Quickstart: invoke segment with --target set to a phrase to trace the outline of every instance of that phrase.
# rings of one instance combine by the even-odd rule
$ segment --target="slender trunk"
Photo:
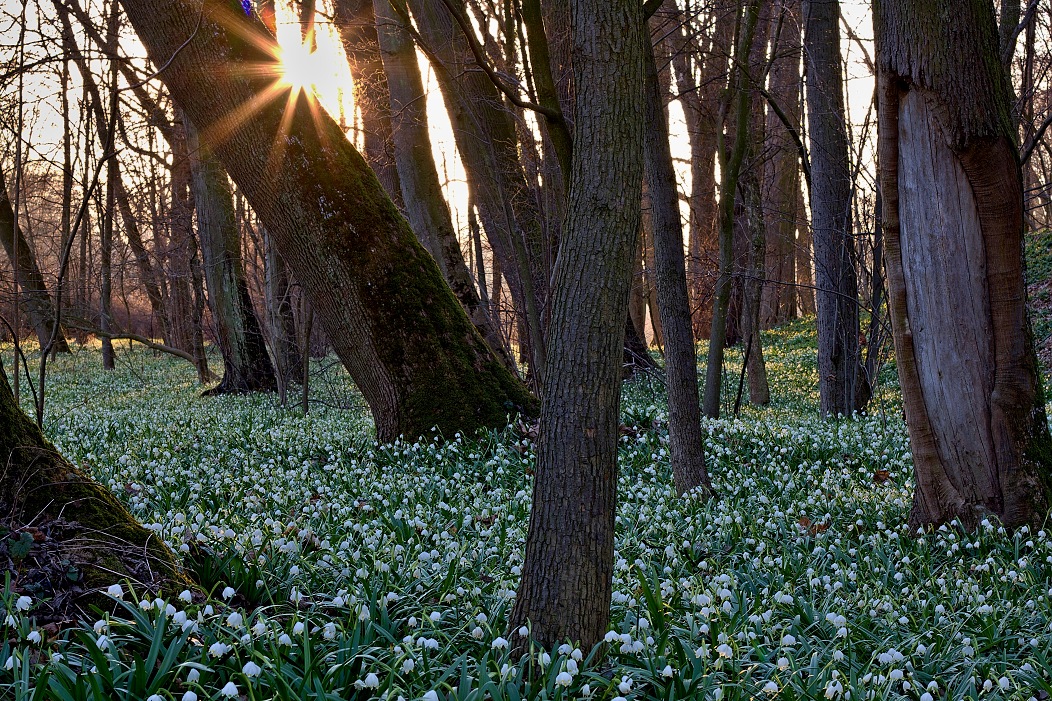
[[[42,348],[51,337],[55,316],[55,309],[33,251],[20,226],[17,226],[13,210],[2,171],[0,169],[0,240],[14,269],[18,272],[17,280],[20,292],[19,304],[24,307],[28,319],[33,328]],[[61,352],[69,352],[69,347],[60,329],[55,346]]]
[[[796,233],[798,221],[798,202],[800,183],[800,168],[798,151],[786,127],[772,109],[768,111],[765,132],[765,153],[769,154],[764,163],[764,220],[766,231],[766,249],[764,265],[767,281],[761,296],[760,324],[762,328],[770,328],[794,318],[797,312],[796,267]],[[772,45],[772,62],[769,81],[769,93],[793,127],[799,132],[801,111],[800,97],[801,85],[800,0],[774,0],[771,24],[778,27],[777,40]]]
[[[725,158],[722,149],[717,149],[721,156],[721,193],[718,212],[719,234],[720,276],[717,280],[707,362],[703,409],[706,416],[718,419],[720,411],[724,352],[727,338],[727,324],[731,298],[731,288],[734,271],[734,246],[735,204],[739,176],[747,145],[751,97],[746,68],[758,19],[760,0],[751,0],[744,9],[744,15],[732,69],[734,98],[734,144]]]
[[[404,211],[401,187],[396,166],[391,124],[390,95],[379,47],[372,0],[333,0],[334,20],[347,56],[353,82],[355,106],[360,112],[364,138],[363,154],[389,196],[400,210]]]
[[[838,0],[804,0],[804,48],[807,65],[806,103],[810,130],[812,183],[810,192],[817,294],[820,409],[823,415],[848,415],[861,408],[857,391],[857,378],[859,370],[859,304],[855,262],[856,254],[851,221],[851,175],[844,103],[842,61],[840,48],[839,5]]]
[[[265,251],[265,298],[267,310],[267,319],[275,368],[278,375],[279,389],[282,406],[285,399],[284,391],[292,381],[296,381],[302,376],[301,355],[298,345],[296,326],[292,302],[292,287],[284,260],[268,230],[264,227],[263,236]]]
[[[813,239],[812,228],[806,217],[802,187],[798,187],[796,197],[797,226],[795,251],[797,295],[798,305],[801,316],[816,315],[816,307],[813,270]]]
[[[99,327],[102,333],[102,361],[104,369],[111,370],[115,369],[114,351],[110,336],[112,323],[112,253],[114,229],[116,214],[116,188],[117,162],[116,151],[108,155],[105,207],[100,238],[100,310]],[[116,55],[110,55],[111,71],[108,110],[111,116],[110,123],[115,124],[112,117],[119,108],[118,77]],[[111,54],[115,54],[117,47],[119,24],[118,4],[113,0],[108,25],[106,47]],[[114,143],[113,134],[107,134],[106,143]]]
[[[228,3],[206,0],[200,12],[187,12],[178,5],[137,0],[120,0],[151,57],[157,65],[171,64],[161,75],[173,97],[203,135],[217,140],[208,144],[252,206],[298,279],[332,345],[372,410],[379,440],[389,441],[400,435],[422,436],[434,427],[450,435],[504,424],[509,412],[535,406],[524,386],[495,359],[444,282],[435,262],[426,254],[360,154],[323,110],[313,112],[306,96],[263,103],[258,96],[272,90],[272,79],[242,68],[270,61],[277,46],[265,27]],[[223,119],[251,102],[259,106],[249,119],[234,123]],[[194,52],[178,51],[179,46],[195,31]],[[272,150],[277,142],[281,148],[280,168],[275,168]]]
[[[252,305],[242,259],[239,233],[235,217],[233,197],[225,172],[205,145],[201,144],[197,131],[189,121],[184,119],[187,135],[199,237],[210,310],[224,364],[224,374],[220,384],[209,390],[208,394],[268,391],[276,389],[274,369],[267,352],[264,335]]]
[[[481,301],[465,262],[457,234],[454,230],[448,206],[443,195],[429,135],[425,93],[416,53],[416,47],[402,23],[406,14],[405,0],[374,0],[374,9],[378,22],[378,38],[391,98],[392,132],[396,160],[407,216],[415,232],[438,263],[446,280],[482,337],[487,341],[497,358],[514,372],[515,365]]]
[[[654,245],[654,277],[664,335],[669,414],[670,459],[677,491],[682,495],[700,486],[707,494],[712,488],[705,464],[697,372],[697,358],[691,323],[677,186],[669,139],[669,127],[653,47],[649,48],[645,64],[645,117],[644,161]]]
[[[574,79],[577,91],[573,163],[561,251],[553,283],[551,343],[539,431],[536,475],[522,579],[510,618],[511,631],[530,623],[532,637],[547,647],[569,639],[590,650],[608,630],[613,568],[621,362],[631,269],[639,223],[642,173],[644,24],[640,4],[634,0],[572,0],[571,5]]]
[[[561,178],[560,187],[564,193],[568,190],[568,179],[571,171],[572,149],[573,140],[568,123],[563,114],[558,92],[552,72],[550,50],[544,24],[541,0],[522,0],[521,9],[521,18],[526,31],[527,45],[531,74],[534,81],[539,104],[552,111],[553,115],[544,115],[544,125],[558,161]]]

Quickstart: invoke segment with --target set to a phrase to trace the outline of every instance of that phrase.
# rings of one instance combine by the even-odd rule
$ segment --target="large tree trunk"
[[[879,161],[884,207],[889,296],[897,360],[915,466],[916,488],[910,521],[913,526],[941,524],[955,518],[972,527],[987,515],[996,516],[1007,526],[1041,526],[1048,512],[1052,447],[1027,311],[1023,269],[1023,182],[1011,118],[1011,91],[997,58],[998,40],[992,5],[984,0],[896,2],[875,2],[880,99]]]
[[[858,289],[855,266],[855,247],[851,229],[851,177],[843,91],[842,57],[840,49],[839,0],[804,0],[804,48],[807,65],[806,103],[810,130],[812,183],[810,192],[817,294],[818,355],[820,406],[822,415],[848,415],[858,409],[859,349]]]
[[[436,427],[446,434],[505,424],[508,413],[534,404],[526,389],[490,351],[443,280],[436,264],[421,246],[362,157],[323,110],[314,110],[305,95],[289,102],[287,90],[250,66],[274,64],[277,46],[262,23],[246,17],[238,4],[228,0],[206,0],[201,10],[177,3],[158,4],[144,0],[121,0],[149,54],[158,65],[170,65],[162,75],[175,101],[181,105],[259,216],[301,284],[335,350],[372,409],[379,439],[389,441],[401,434],[419,436]],[[179,50],[191,33],[196,39]]]
[[[466,264],[447,204],[444,198],[430,140],[424,88],[415,46],[403,23],[407,13],[404,0],[374,0],[374,9],[378,22],[378,37],[391,99],[392,136],[405,208],[410,224],[437,262],[454,294],[464,307],[473,324],[495,353],[510,370],[515,371],[515,364],[478,293]]]
[[[209,394],[269,391],[277,389],[274,369],[267,351],[264,335],[252,305],[242,259],[240,235],[235,216],[233,197],[225,172],[205,145],[201,143],[197,131],[189,121],[185,121],[191,164],[192,184],[197,214],[198,232],[211,314],[224,364],[224,375],[218,386],[208,390]]]
[[[2,171],[0,168],[0,238],[13,269],[17,270],[17,279],[21,295],[21,303],[42,347],[48,343],[54,329],[55,309],[33,251],[21,228],[16,225],[14,213]],[[69,348],[63,333],[60,329],[57,334],[54,347],[57,352],[69,353]]]
[[[576,640],[587,650],[603,638],[609,621],[613,566],[621,364],[632,263],[639,223],[642,173],[644,20],[637,0],[573,0],[571,4],[574,82],[577,88],[573,163],[561,251],[554,276],[548,370],[541,413],[536,474],[522,580],[510,619],[512,631],[530,622],[532,637],[550,648],[559,641]]]
[[[786,322],[796,316],[796,232],[799,213],[797,205],[800,182],[799,153],[788,130],[772,108],[768,111],[765,133],[764,192],[764,221],[766,229],[766,251],[764,265],[767,280],[761,298],[760,324],[764,328],[769,328]],[[774,0],[771,25],[778,27],[777,37],[772,30],[772,54],[769,84],[769,93],[794,129],[799,133],[801,110],[800,99],[801,85],[800,0]]]
[[[649,47],[645,65],[645,168],[654,246],[654,277],[664,338],[669,412],[670,459],[676,488],[682,494],[698,487],[711,492],[711,483],[705,465],[697,370],[697,357],[691,323],[677,186],[669,139],[668,121],[653,48]]]
[[[16,405],[5,373],[0,370],[0,459],[5,467],[0,478],[0,508],[5,515],[5,527],[13,532],[43,536],[43,540],[35,543],[11,577],[19,587],[35,585],[50,596],[35,612],[39,620],[64,620],[88,614],[91,605],[108,608],[109,601],[98,592],[129,578],[139,587],[154,593],[161,587],[178,590],[190,584],[180,570],[174,556],[157,536],[141,526],[113,495],[78,468],[65,461],[35,425]]]
[[[395,161],[390,109],[390,94],[380,52],[372,0],[333,0],[334,20],[347,56],[353,82],[354,102],[360,114],[364,139],[363,154],[389,196],[400,210],[404,210],[401,187]]]

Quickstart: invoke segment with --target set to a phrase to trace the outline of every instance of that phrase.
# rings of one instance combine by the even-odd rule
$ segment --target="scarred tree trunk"
[[[851,228],[851,177],[845,115],[838,0],[804,0],[803,7],[805,29],[804,48],[807,65],[806,103],[810,130],[812,185],[810,191],[817,293],[820,408],[823,415],[848,415],[858,409],[859,347],[858,288],[855,267],[855,249]]]
[[[13,208],[9,198],[2,170],[0,168],[0,239],[11,263],[18,273],[17,279],[21,293],[21,302],[42,348],[51,337],[54,325],[55,315],[54,305],[33,251],[21,228],[16,225]],[[59,329],[54,346],[57,352],[69,353],[69,348],[63,333]],[[17,252],[17,261],[13,259]]]
[[[574,79],[577,89],[573,163],[560,257],[554,273],[552,323],[538,444],[537,466],[522,580],[510,619],[512,631],[530,622],[532,637],[549,648],[558,641],[577,640],[586,650],[602,639],[609,622],[613,567],[621,359],[633,254],[639,223],[642,173],[644,20],[637,0],[574,0],[570,2]]]
[[[430,140],[424,86],[417,59],[416,48],[403,22],[407,14],[404,0],[374,0],[374,11],[378,21],[378,38],[391,99],[390,111],[395,155],[406,214],[415,232],[438,263],[454,294],[464,307],[473,324],[497,356],[514,372],[515,365],[492,319],[478,294],[465,261],[442,190]]]
[[[534,406],[526,389],[492,354],[443,280],[434,260],[425,252],[362,157],[323,110],[314,114],[304,95],[288,105],[287,92],[258,70],[245,70],[244,66],[275,65],[277,45],[259,20],[247,17],[235,0],[206,0],[202,6],[121,0],[149,54],[159,66],[171,62],[161,77],[258,215],[301,284],[335,350],[371,407],[380,440],[392,440],[400,434],[418,436],[436,426],[447,434],[503,424],[509,412]],[[272,148],[282,148],[276,168]],[[190,35],[195,38],[179,51]]]
[[[205,145],[201,144],[197,131],[189,121],[185,121],[191,164],[192,180],[204,274],[208,289],[208,302],[224,362],[224,374],[220,384],[209,390],[209,394],[267,391],[277,389],[274,369],[267,351],[264,335],[252,305],[242,260],[240,236],[235,215],[233,197],[225,172]]]
[[[677,187],[669,139],[668,120],[652,45],[646,58],[645,73],[646,126],[645,133],[645,168],[654,246],[654,277],[664,338],[669,414],[670,459],[676,488],[682,494],[698,487],[711,492],[711,483],[705,465],[697,370],[697,358],[691,324]]]
[[[997,57],[998,39],[992,4],[983,0],[896,2],[874,2],[880,94],[879,162],[884,205],[889,296],[898,368],[909,429],[917,483],[910,520],[913,526],[941,524],[955,518],[972,527],[985,516],[996,516],[1008,527],[1042,525],[1048,512],[1052,447],[1027,311],[1023,269],[1023,182],[1011,118],[1011,91]]]

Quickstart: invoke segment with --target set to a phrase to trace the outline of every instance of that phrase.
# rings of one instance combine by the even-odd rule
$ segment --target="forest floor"
[[[121,347],[117,372],[102,373],[97,352],[87,349],[55,364],[46,429],[64,455],[87,467],[178,553],[212,597],[205,605],[173,591],[144,601],[124,582],[110,608],[75,628],[42,631],[33,623],[34,592],[19,588],[17,577],[0,598],[9,616],[0,652],[0,695],[26,699],[33,688],[54,699],[428,699],[824,699],[1049,698],[1052,667],[1052,537],[1046,531],[1009,534],[991,523],[971,535],[953,527],[918,535],[905,526],[912,496],[910,457],[893,368],[885,368],[869,415],[832,423],[818,418],[813,319],[764,334],[773,404],[705,422],[707,461],[720,499],[707,502],[674,494],[667,454],[666,406],[659,382],[643,377],[625,387],[612,619],[605,654],[566,646],[532,653],[539,666],[511,659],[504,625],[519,577],[531,495],[533,444],[513,427],[476,438],[375,444],[368,413],[344,374],[330,368],[310,414],[277,406],[274,395],[202,398],[191,367],[177,360]],[[724,407],[733,406],[741,357],[730,351]]]

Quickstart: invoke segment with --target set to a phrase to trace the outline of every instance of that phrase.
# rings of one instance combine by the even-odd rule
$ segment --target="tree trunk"
[[[998,36],[991,2],[932,0],[910,3],[880,1],[874,4],[879,76],[879,159],[884,208],[889,295],[897,362],[915,466],[916,487],[910,525],[933,526],[956,518],[969,527],[993,515],[1009,527],[1042,525],[1048,513],[1052,448],[1032,337],[1027,317],[1023,262],[1023,203],[1022,180],[1011,113],[1011,91],[997,58]]]
[[[538,203],[528,185],[519,152],[519,143],[512,114],[499,91],[476,64],[469,45],[454,18],[441,1],[409,0],[409,5],[427,49],[453,128],[456,144],[472,191],[476,196],[480,217],[495,256],[508,280],[513,303],[527,333],[522,346],[530,349],[530,376],[538,390],[544,373],[548,287],[554,255],[546,246],[544,228]]]
[[[800,185],[799,153],[787,129],[772,108],[768,111],[765,132],[764,191],[766,239],[766,251],[764,265],[767,281],[761,296],[760,322],[763,329],[782,324],[796,316],[796,233],[799,213],[797,205]],[[801,111],[800,99],[801,85],[800,0],[773,0],[772,25],[779,27],[777,38],[772,31],[772,55],[768,92],[793,127],[799,134]]]
[[[645,168],[654,246],[654,277],[664,338],[669,414],[670,460],[676,489],[682,495],[700,486],[707,494],[712,488],[705,464],[697,371],[697,357],[691,323],[677,186],[670,145],[668,121],[653,48],[649,46],[645,63]]]
[[[539,431],[536,475],[522,579],[510,619],[512,631],[530,622],[532,637],[550,649],[558,641],[575,640],[588,650],[603,638],[609,622],[613,567],[621,363],[633,253],[639,224],[642,173],[644,22],[637,0],[573,0],[571,4],[574,82],[577,87],[572,173],[560,257],[554,274],[551,339]]]
[[[224,360],[224,375],[218,386],[208,390],[208,394],[272,391],[277,388],[274,369],[267,351],[264,335],[252,305],[242,260],[240,236],[235,217],[233,197],[225,171],[201,142],[197,131],[188,120],[184,120],[187,134],[200,244],[211,315],[216,328],[217,341]]]
[[[405,0],[374,0],[374,11],[378,21],[378,38],[391,99],[392,136],[407,218],[421,241],[436,260],[454,294],[464,307],[473,324],[497,356],[514,373],[515,365],[479,296],[467,267],[442,190],[430,140],[426,106],[426,97],[417,59],[416,47],[402,23],[406,15]]]
[[[851,178],[843,92],[842,58],[840,49],[839,0],[804,0],[804,48],[807,65],[806,103],[810,130],[812,183],[810,192],[817,294],[820,409],[823,415],[848,415],[858,409],[859,337],[858,291],[855,264],[856,255],[851,222]]]
[[[400,210],[404,211],[401,187],[395,161],[390,108],[390,95],[379,47],[372,0],[333,0],[334,20],[347,56],[353,81],[354,103],[360,114],[364,138],[363,155],[383,186],[385,191]]]
[[[21,301],[30,323],[36,333],[39,342],[42,348],[51,337],[55,319],[55,309],[33,251],[20,226],[16,226],[15,216],[2,171],[0,168],[0,238],[13,269],[17,270]],[[69,347],[63,334],[60,329],[54,345],[58,352],[69,353]]]
[[[181,105],[259,216],[300,282],[335,350],[372,409],[379,439],[387,442],[401,434],[419,436],[436,427],[448,435],[505,424],[509,412],[532,409],[534,402],[523,385],[497,360],[472,325],[443,280],[434,260],[426,254],[362,157],[324,111],[313,112],[306,96],[290,101],[269,77],[237,67],[273,64],[277,45],[262,23],[246,17],[238,4],[227,0],[206,0],[200,12],[175,4],[121,0],[154,63],[170,66],[162,75],[175,101]],[[198,38],[182,51],[176,51],[191,33]],[[271,151],[278,142],[282,157],[275,160]],[[244,105],[255,104],[255,110],[246,116]],[[248,117],[231,121],[231,114]]]
[[[703,409],[706,417],[719,418],[723,368],[735,257],[734,252],[735,205],[739,176],[747,145],[751,95],[747,66],[758,18],[760,0],[751,0],[744,9],[743,23],[736,50],[731,83],[734,94],[734,143],[725,158],[721,152],[721,193],[718,212],[720,271],[716,286],[707,362]]]

